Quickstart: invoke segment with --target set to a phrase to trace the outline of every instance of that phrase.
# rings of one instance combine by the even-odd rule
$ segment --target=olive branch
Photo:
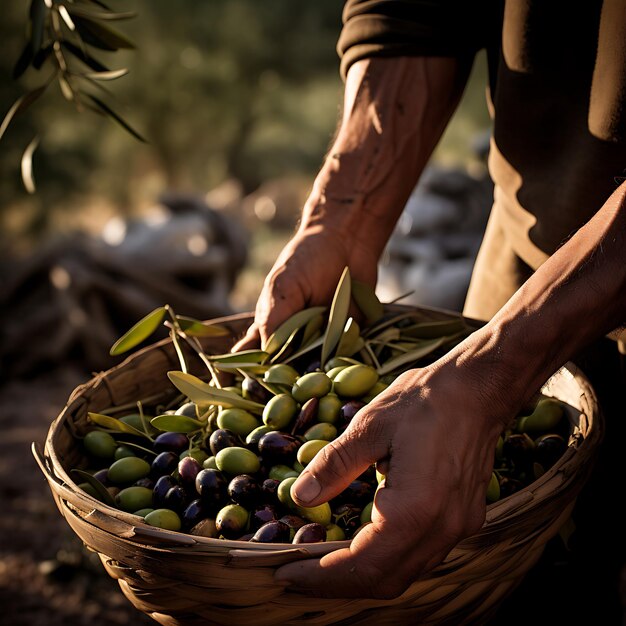
[[[116,97],[103,83],[115,80],[127,74],[128,68],[110,69],[93,55],[99,51],[114,52],[120,49],[135,49],[134,43],[110,23],[136,17],[136,12],[116,12],[99,0],[31,0],[28,19],[27,41],[13,69],[13,79],[19,79],[30,67],[38,72],[46,68],[51,70],[42,84],[19,97],[10,108],[0,124],[0,141],[15,117],[39,100],[54,82],[58,85],[65,100],[73,105],[78,112],[90,111],[99,115],[109,117],[140,141],[145,142],[144,138],[106,102]],[[24,150],[21,162],[22,180],[27,191],[34,194],[35,186],[32,168],[33,155],[40,142],[40,138],[37,134]]]

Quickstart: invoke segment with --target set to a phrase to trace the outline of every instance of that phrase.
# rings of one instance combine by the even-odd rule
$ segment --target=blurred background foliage
[[[235,306],[248,308],[254,303],[262,278],[295,224],[302,200],[330,144],[340,112],[343,90],[335,47],[341,26],[341,1],[294,2],[290,0],[214,0],[210,2],[147,0],[111,0],[107,5],[118,11],[137,11],[137,18],[113,24],[135,42],[137,50],[95,51],[94,55],[111,69],[129,67],[130,74],[107,84],[117,97],[113,107],[149,141],[143,145],[112,121],[89,112],[79,114],[63,97],[56,83],[29,110],[15,118],[0,143],[0,223],[3,252],[32,252],[47,236],[78,228],[98,234],[110,216],[139,214],[154,203],[163,191],[204,194],[227,181],[236,181],[245,196],[269,181],[280,180],[298,189],[286,220],[272,224],[245,224],[251,232],[249,272],[244,272]],[[461,107],[435,154],[438,162],[476,166],[470,139],[489,125],[484,99],[485,61],[479,56]],[[28,2],[5,2],[0,29],[0,116],[4,115],[16,98],[45,81],[46,65],[39,73],[30,68],[19,81],[11,80],[12,70],[27,37]],[[35,195],[26,194],[20,178],[20,159],[25,148],[36,133],[42,137],[34,158]]]

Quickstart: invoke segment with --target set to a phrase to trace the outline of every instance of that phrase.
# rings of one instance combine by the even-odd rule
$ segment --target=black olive
[[[341,407],[339,415],[339,422],[340,430],[344,430],[359,410],[365,406],[365,403],[358,400],[350,400],[345,404]]]
[[[227,490],[228,482],[224,475],[219,470],[213,469],[203,469],[197,474],[195,482],[195,488],[201,499],[211,511],[219,509],[225,503],[227,496]]]
[[[217,429],[210,435],[209,444],[212,455],[216,455],[221,450],[228,447],[237,447],[242,445],[242,443],[236,434],[226,429]]]
[[[544,470],[550,469],[559,459],[563,454],[567,447],[564,438],[557,434],[552,433],[544,435],[535,440],[534,461],[540,464]]]
[[[108,468],[104,468],[94,473],[93,477],[100,481],[103,485],[107,486],[111,486],[112,485],[111,481],[108,480]]]
[[[242,394],[244,398],[250,400],[263,404],[265,404],[273,397],[271,393],[257,381],[249,377],[245,377],[241,385],[242,389]]]
[[[322,542],[326,540],[326,529],[320,523],[310,523],[304,525],[297,530],[292,542],[293,544]]]
[[[271,543],[284,543],[289,541],[290,535],[290,530],[288,525],[278,520],[274,520],[266,523],[257,530],[250,541],[254,542]]]
[[[172,472],[177,468],[179,460],[179,455],[171,451],[165,451],[158,454],[152,462],[151,467],[151,474],[155,479],[161,476],[173,473]]]
[[[152,478],[146,477],[136,480],[133,486],[138,486],[147,488],[151,490],[153,490],[155,486],[155,482]]]
[[[207,509],[200,499],[195,499],[187,505],[182,514],[181,520],[183,529],[185,530],[189,530],[201,521],[209,516],[208,510]]]
[[[520,480],[513,478],[506,477],[502,477],[500,481],[500,499],[504,498],[523,489],[524,485]]]
[[[277,508],[271,504],[264,504],[256,507],[251,515],[250,522],[251,529],[255,531],[267,522],[275,520],[277,516]]]
[[[228,494],[232,501],[248,509],[254,507],[259,501],[261,497],[261,488],[257,480],[247,474],[240,474],[232,479],[228,486]]]
[[[295,462],[297,451],[301,444],[298,439],[288,434],[278,431],[274,431],[264,434],[258,444],[260,454],[264,461],[275,464],[291,465]]]
[[[166,475],[159,478],[156,482],[153,491],[153,499],[155,508],[165,508],[165,496],[169,490],[177,485],[177,481],[170,475]]]
[[[178,474],[183,484],[188,485],[194,485],[197,475],[202,469],[201,464],[195,459],[189,456],[187,456],[178,462]]]
[[[172,510],[178,513],[182,513],[188,503],[188,497],[186,491],[180,486],[176,485],[168,490],[164,499],[164,507]]]
[[[273,504],[278,504],[277,492],[280,481],[275,479],[268,478],[264,480],[261,486],[262,498],[267,502]]]
[[[178,455],[189,448],[189,439],[185,434],[173,432],[163,432],[154,439],[153,447],[156,452],[172,451]]]
[[[346,489],[337,496],[333,501],[333,503],[340,504],[351,504],[361,508],[374,499],[375,488],[369,483],[358,479],[351,482]]]
[[[333,511],[333,517],[337,525],[345,531],[347,536],[351,537],[354,532],[361,524],[360,517],[362,509],[352,504],[342,504]]]
[[[532,465],[534,444],[532,440],[527,434],[510,434],[505,437],[503,445],[503,456],[507,459],[518,469],[522,471],[527,469]]]

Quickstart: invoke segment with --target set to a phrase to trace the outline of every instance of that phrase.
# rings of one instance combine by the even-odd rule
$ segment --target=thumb
[[[260,335],[256,323],[253,323],[247,330],[245,335],[232,347],[231,352],[237,352],[248,349],[252,349],[260,346]]]
[[[375,437],[369,428],[357,425],[353,428],[349,428],[342,435],[322,448],[298,478],[291,488],[291,495],[295,502],[301,506],[316,506],[335,497],[377,460],[388,456],[389,448],[386,438],[381,436],[379,431]]]

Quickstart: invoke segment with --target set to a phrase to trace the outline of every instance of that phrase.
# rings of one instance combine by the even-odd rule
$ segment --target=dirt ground
[[[106,574],[97,556],[87,551],[58,512],[45,481],[30,452],[31,441],[43,443],[51,420],[59,413],[72,389],[89,377],[86,373],[71,367],[47,372],[32,380],[7,382],[0,389],[0,427],[4,435],[0,438],[0,499],[2,507],[0,518],[0,623],[7,626],[94,626],[155,624],[152,620],[135,609],[122,594],[116,582]],[[579,621],[575,618],[582,598],[572,594],[572,589],[587,588],[586,594],[602,593],[602,555],[595,559],[580,558],[576,550],[567,553],[557,538],[549,543],[545,555],[522,585],[504,605],[489,626],[524,624],[550,624],[565,623],[556,617],[568,615],[570,625],[588,623],[589,606],[605,607],[602,595],[583,606]],[[621,620],[593,621],[604,626],[618,625]],[[614,617],[622,611],[610,610]]]

